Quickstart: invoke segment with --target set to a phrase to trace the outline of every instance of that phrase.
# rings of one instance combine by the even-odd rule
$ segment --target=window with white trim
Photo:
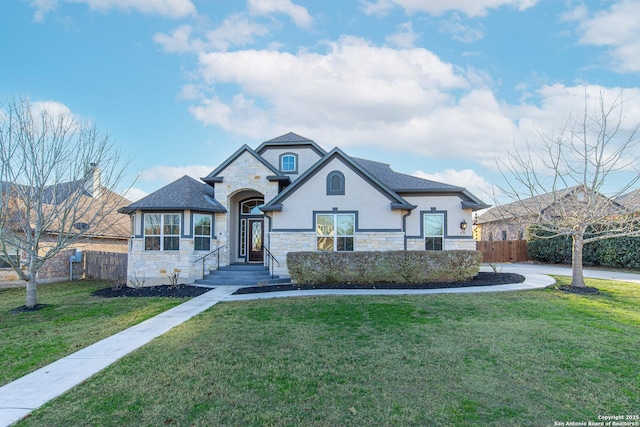
[[[194,224],[194,251],[210,251],[211,247],[212,215],[202,214],[194,214],[193,220]]]
[[[425,250],[443,250],[444,242],[444,214],[440,213],[426,213],[423,218],[423,226],[425,241]]]
[[[316,214],[317,251],[353,251],[355,238],[355,214]]]
[[[145,250],[152,251],[168,251],[179,250],[180,226],[180,214],[144,214],[144,232]]]

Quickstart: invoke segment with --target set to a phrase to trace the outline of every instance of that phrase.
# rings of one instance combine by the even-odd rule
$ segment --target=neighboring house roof
[[[636,212],[640,211],[640,189],[632,191],[621,196],[616,199],[615,198],[616,202],[624,206],[631,211]]]
[[[498,221],[509,220],[530,216],[532,211],[541,212],[548,208],[554,203],[573,191],[579,187],[577,186],[559,190],[501,205],[494,207],[483,213],[477,217],[477,223],[480,224]]]
[[[506,204],[492,208],[478,216],[477,221],[478,224],[484,224],[492,222],[527,218],[534,214],[542,214],[557,203],[562,203],[563,199],[580,189],[585,187],[582,185],[575,186],[558,190]],[[614,200],[609,199],[612,205],[607,204],[607,209],[612,208],[611,213],[620,213],[619,209],[624,207]],[[606,196],[596,193],[599,198],[607,199]]]
[[[415,209],[416,206],[410,204],[397,194],[382,181],[373,175],[359,163],[344,153],[339,148],[335,148],[328,153],[320,160],[299,177],[296,181],[263,207],[261,211],[269,211],[280,210],[282,207],[282,202],[292,194],[317,173],[329,162],[333,159],[338,158],[355,172],[366,180],[383,194],[390,199],[391,203],[392,209]]]
[[[92,203],[93,196],[85,190],[86,179],[60,183],[46,187],[43,192],[44,200],[43,206],[53,209],[64,202],[77,204],[80,208],[77,212],[76,225],[80,226],[83,221],[93,223],[92,230],[87,236],[93,237],[116,238],[128,238],[130,233],[128,221],[116,212],[118,207],[132,203],[127,199],[103,187],[100,187],[101,197],[105,199],[105,203]],[[29,186],[2,181],[0,185],[0,192],[10,194],[12,189],[24,193],[29,190]],[[57,235],[64,227],[54,217],[49,224],[47,232]],[[101,212],[106,205],[113,211],[106,215]],[[95,217],[102,217],[100,223],[95,222]],[[78,197],[76,193],[79,189],[83,191]],[[70,201],[66,201],[70,197],[74,197]]]
[[[130,224],[127,218],[118,213],[118,208],[131,203],[131,201],[101,186],[101,197],[107,200],[108,205],[111,212],[105,216],[99,212],[105,206],[101,203],[95,204],[85,212],[84,217],[93,224],[89,231],[88,235],[94,237],[99,237],[116,238],[121,239],[130,237]],[[78,200],[79,204],[89,205],[92,197],[85,192]],[[79,222],[82,222],[83,217],[79,217]],[[102,218],[96,222],[95,218]]]
[[[155,211],[169,210],[178,208],[206,212],[226,212],[226,209],[216,200],[212,196],[213,192],[210,186],[185,175],[181,178],[173,182],[143,198],[125,207],[121,208],[118,212],[126,214],[132,213],[138,210]]]

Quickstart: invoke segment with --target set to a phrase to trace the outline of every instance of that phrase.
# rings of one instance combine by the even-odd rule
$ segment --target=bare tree
[[[625,100],[623,90],[610,98],[601,87],[594,105],[590,102],[588,88],[585,88],[584,109],[580,114],[571,114],[557,134],[551,135],[538,131],[540,144],[528,145],[525,150],[514,149],[499,166],[505,183],[497,188],[512,199],[512,203],[496,208],[502,218],[536,225],[528,230],[535,238],[548,238],[563,236],[570,236],[572,240],[572,286],[584,288],[583,265],[583,246],[594,241],[618,237],[640,235],[638,216],[615,200],[626,194],[635,194],[629,191],[640,181],[639,169],[640,151],[637,139],[640,121],[636,116],[631,126],[627,126],[628,119],[625,115]],[[636,201],[626,200],[632,206]]]
[[[120,165],[120,156],[107,135],[100,132],[95,125],[82,123],[64,108],[56,110],[23,97],[18,99],[10,99],[0,106],[0,250],[6,261],[26,284],[26,307],[31,308],[37,306],[37,273],[44,263],[71,245],[91,237],[108,235],[114,215],[109,215],[123,205],[122,198],[114,190],[123,179],[124,167]]]

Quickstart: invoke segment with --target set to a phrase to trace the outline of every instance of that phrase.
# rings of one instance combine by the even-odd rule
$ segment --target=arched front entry
[[[263,246],[264,242],[264,215],[259,209],[264,203],[264,197],[251,197],[240,201],[238,210],[239,214],[238,231],[239,229],[237,259],[242,262],[263,262],[264,258]]]

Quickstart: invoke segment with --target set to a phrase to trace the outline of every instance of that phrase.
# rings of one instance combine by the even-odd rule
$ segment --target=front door
[[[261,262],[264,260],[263,245],[263,229],[264,219],[248,219],[248,234],[249,239],[248,241],[249,245],[248,262]]]

